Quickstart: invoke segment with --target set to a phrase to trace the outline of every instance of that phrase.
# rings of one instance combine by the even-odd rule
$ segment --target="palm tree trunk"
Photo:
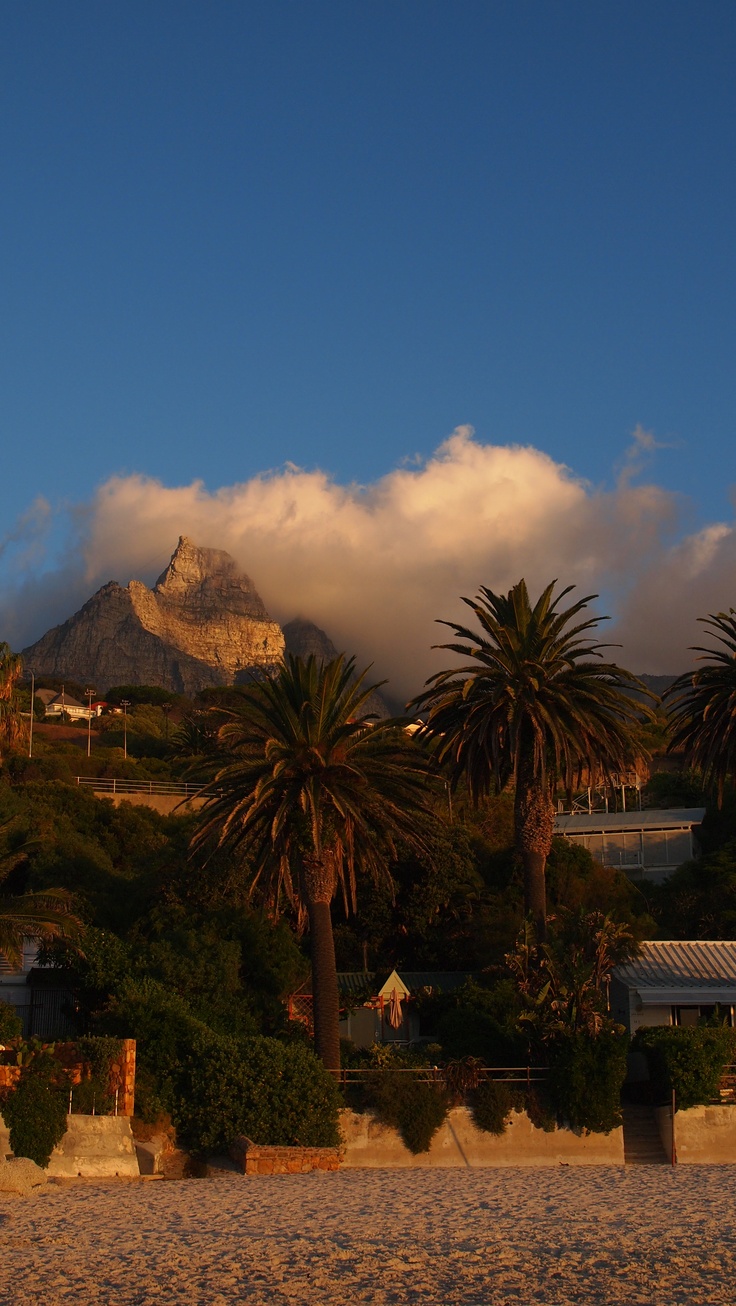
[[[514,813],[517,847],[522,859],[524,874],[524,894],[525,912],[533,919],[538,941],[542,942],[546,937],[546,862],[551,846],[554,828],[554,808],[547,784],[523,774],[523,769],[517,778]]]
[[[310,932],[313,1008],[315,1051],[329,1070],[340,1070],[339,1013],[339,1001],[333,932],[330,907],[335,885],[334,865],[328,854],[322,857],[304,858],[304,876]]]

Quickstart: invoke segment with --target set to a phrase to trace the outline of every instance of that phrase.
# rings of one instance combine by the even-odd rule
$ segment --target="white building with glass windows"
[[[649,810],[610,813],[602,812],[557,814],[555,821],[555,833],[585,846],[597,862],[604,866],[622,870],[633,879],[653,883],[662,883],[679,865],[698,856],[697,831],[705,815],[705,808]]]

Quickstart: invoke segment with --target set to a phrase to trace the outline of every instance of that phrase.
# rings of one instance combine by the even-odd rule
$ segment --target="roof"
[[[643,1004],[674,1003],[684,1000],[707,1003],[721,1002],[736,1003],[736,941],[652,941],[641,944],[641,954],[628,962],[614,968],[613,977],[628,987],[637,991]]]
[[[53,694],[51,698],[42,698],[47,706],[53,706],[81,708],[85,708],[85,705],[80,702],[68,693],[58,693]],[[42,691],[37,691],[37,697],[41,697]]]
[[[703,806],[696,808],[650,809],[639,811],[608,813],[558,814],[555,818],[555,833],[562,835],[609,833],[628,831],[656,831],[689,829],[702,823],[706,810]]]
[[[337,976],[339,991],[344,994],[360,995],[369,992],[373,994],[389,994],[396,988],[407,993],[415,992],[420,989],[427,988],[448,992],[458,989],[472,976],[470,972],[410,971],[401,969],[392,971],[385,979],[385,972],[339,972]]]

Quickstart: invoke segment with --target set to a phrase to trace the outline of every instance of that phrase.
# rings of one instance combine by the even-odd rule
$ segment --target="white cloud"
[[[524,575],[533,591],[554,577],[604,595],[620,614],[618,629],[626,644],[620,659],[640,671],[679,670],[689,662],[685,648],[695,615],[729,606],[736,550],[732,528],[718,525],[670,547],[679,509],[678,498],[654,485],[634,485],[627,473],[610,492],[592,487],[537,448],[481,444],[468,427],[460,427],[424,463],[401,466],[368,487],[339,485],[323,472],[306,472],[293,465],[211,493],[199,482],[171,488],[142,475],[110,478],[79,517],[80,552],[66,561],[63,579],[51,576],[6,596],[5,627],[16,644],[30,642],[107,580],[152,579],[164,568],[181,532],[203,545],[228,549],[254,580],[273,616],[284,621],[300,613],[325,628],[338,646],[374,664],[399,696],[412,693],[449,655],[430,653],[430,645],[446,637],[434,620],[465,614],[460,595],[473,595],[481,584],[504,590]],[[631,454],[649,453],[658,442],[637,427]]]

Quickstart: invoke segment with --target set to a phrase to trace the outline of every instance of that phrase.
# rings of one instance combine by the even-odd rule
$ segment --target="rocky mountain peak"
[[[225,551],[201,548],[182,535],[166,569],[151,590],[140,580],[131,580],[126,588],[113,581],[102,587],[75,615],[23,652],[26,666],[37,674],[90,680],[100,691],[114,684],[156,684],[177,692],[193,693],[208,686],[232,683],[244,673],[277,665],[283,655],[284,637],[278,624],[270,619],[250,577],[239,571],[235,560]]]
[[[200,609],[205,604],[260,619],[267,619],[267,612],[251,578],[238,569],[236,562],[227,551],[196,546],[186,535],[181,537],[168,565],[156,581],[153,592],[158,599],[166,604]]]

